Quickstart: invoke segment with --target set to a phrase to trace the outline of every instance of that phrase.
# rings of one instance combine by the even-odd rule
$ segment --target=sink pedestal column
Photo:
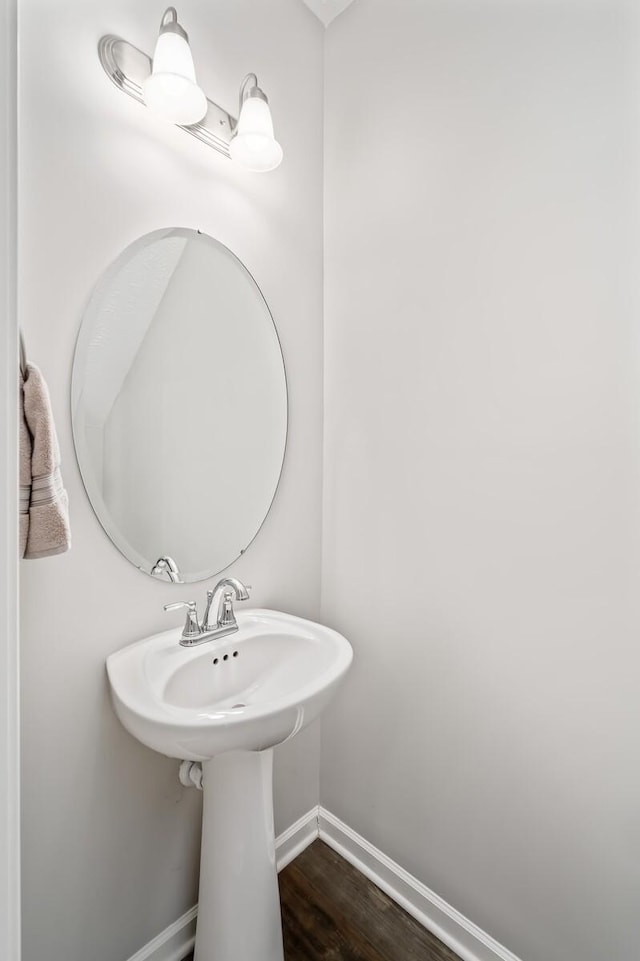
[[[275,851],[272,778],[273,751],[261,752],[237,751],[220,755],[203,764],[203,827],[199,903],[194,961],[283,961],[282,931]]]

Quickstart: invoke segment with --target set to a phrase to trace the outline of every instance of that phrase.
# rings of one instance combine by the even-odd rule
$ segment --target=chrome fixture
[[[183,583],[179,568],[174,560],[169,555],[159,558],[150,571],[151,575],[158,577],[166,575],[172,583]]]
[[[153,59],[124,39],[112,34],[104,35],[98,43],[99,58],[104,70],[116,87],[219,152],[255,172],[264,172],[275,169],[282,161],[282,149],[274,137],[273,124],[267,97],[259,87],[256,75],[250,72],[241,83],[239,119],[235,117],[206,97],[196,81],[195,70],[186,32],[178,21],[175,7],[168,7],[163,16]]]
[[[250,587],[245,585],[236,578],[222,578],[212,590],[207,590],[207,604],[202,624],[198,621],[197,606],[195,601],[171,603],[164,606],[164,611],[172,611],[187,607],[187,616],[180,642],[181,646],[192,646],[239,631],[233,608],[234,594],[237,601],[248,600]],[[215,619],[213,623],[208,622],[212,612]]]
[[[226,634],[238,629],[233,609],[233,595],[237,601],[249,600],[249,588],[235,578],[228,577],[220,580],[214,589],[207,591],[207,604],[204,615],[202,629],[206,632],[216,631],[221,628],[231,627],[231,631],[225,631]],[[213,611],[214,621],[210,623],[211,610]]]
[[[26,379],[27,371],[27,358],[24,337],[21,329],[19,335],[19,361],[20,371],[23,379]]]
[[[181,644],[191,644],[202,635],[202,631],[198,621],[197,610],[197,606],[195,601],[177,602],[164,605],[165,612],[176,610],[183,608],[187,608],[186,620],[182,635]]]

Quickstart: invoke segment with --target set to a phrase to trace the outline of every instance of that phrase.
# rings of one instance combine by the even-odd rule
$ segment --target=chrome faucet
[[[229,627],[233,630],[238,630],[233,607],[233,597],[239,601],[249,600],[248,587],[235,578],[222,578],[213,590],[207,590],[207,604],[203,620],[203,632],[216,632],[220,629]],[[215,619],[211,624],[209,620],[212,611]],[[225,631],[226,634],[232,631]]]
[[[250,586],[246,586],[235,578],[222,578],[213,590],[207,590],[207,604],[202,624],[198,621],[197,606],[195,601],[171,603],[164,606],[164,611],[171,611],[186,607],[187,611],[186,621],[180,641],[181,646],[192,646],[236,632],[238,627],[233,608],[234,594],[237,601],[248,600]],[[213,613],[215,619],[212,623],[208,622]]]

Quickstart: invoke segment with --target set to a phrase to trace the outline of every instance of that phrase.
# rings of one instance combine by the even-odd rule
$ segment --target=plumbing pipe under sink
[[[201,763],[187,760],[183,760],[180,765],[179,770],[179,780],[182,785],[186,787],[191,787],[195,786],[198,790],[202,791],[203,787],[203,773]]]

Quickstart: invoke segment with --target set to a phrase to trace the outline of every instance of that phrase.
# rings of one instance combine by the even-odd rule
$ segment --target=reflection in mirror
[[[283,463],[287,428],[287,394],[283,357],[274,323],[262,294],[243,264],[224,245],[198,232],[182,228],[156,231],[130,245],[106,272],[95,289],[82,320],[74,363],[72,390],[72,418],[77,455],[85,487],[100,522],[116,546],[134,565],[167,581],[185,582],[203,579],[221,571],[244,552],[262,524],[274,497]]]

